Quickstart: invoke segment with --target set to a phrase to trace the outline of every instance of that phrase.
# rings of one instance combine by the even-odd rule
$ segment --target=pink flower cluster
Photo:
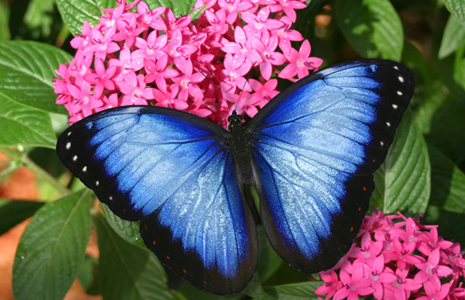
[[[78,50],[70,65],[61,65],[57,71],[60,78],[54,79],[55,91],[58,95],[57,103],[65,106],[70,114],[70,124],[91,114],[108,108],[127,105],[155,105],[187,111],[226,127],[227,118],[234,109],[240,114],[246,114],[251,117],[272,98],[278,94],[276,78],[272,78],[274,74],[281,78],[294,81],[308,75],[310,70],[316,70],[322,63],[321,59],[310,56],[310,43],[297,31],[290,28],[296,20],[295,10],[306,7],[302,0],[198,0],[194,8],[207,7],[198,19],[193,21],[191,16],[176,17],[169,8],[160,7],[150,10],[146,3],[139,0],[128,5],[125,0],[119,0],[116,9],[105,9],[99,24],[91,27],[86,20],[81,34],[76,36],[71,42],[72,47]],[[298,51],[291,46],[291,41],[303,41]],[[255,79],[247,77],[251,74]]]
[[[371,296],[377,299],[391,299],[395,300],[416,299],[425,300],[454,299],[465,299],[465,289],[459,281],[465,274],[465,260],[459,244],[444,240],[438,236],[437,226],[422,225],[416,220],[412,218],[407,218],[401,214],[384,216],[381,212],[376,211],[370,216],[366,216],[359,234],[352,248],[340,262],[331,270],[320,272],[320,277],[325,283],[314,292],[319,295],[326,295],[326,299],[345,299],[354,300],[361,296]]]

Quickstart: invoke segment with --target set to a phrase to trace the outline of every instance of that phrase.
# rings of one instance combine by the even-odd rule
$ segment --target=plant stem
[[[71,193],[68,189],[58,181],[42,168],[35,163],[35,162],[31,160],[25,152],[16,150],[6,147],[0,147],[0,151],[13,161],[16,161],[30,170],[38,177],[48,182],[59,192],[64,195]]]

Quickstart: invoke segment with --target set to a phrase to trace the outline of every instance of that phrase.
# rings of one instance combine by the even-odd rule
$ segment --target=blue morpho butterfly
[[[229,131],[209,121],[185,112],[160,107],[144,106],[119,107],[91,115],[68,128],[58,140],[57,153],[62,162],[118,216],[126,220],[140,221],[140,233],[147,247],[155,253],[163,264],[198,288],[218,294],[237,293],[247,286],[257,268],[259,251],[253,200],[248,191],[252,185],[259,195],[260,221],[273,248],[285,262],[304,273],[313,273],[333,267],[348,250],[358,232],[367,209],[374,186],[372,174],[382,163],[393,140],[395,132],[408,105],[414,89],[414,78],[406,67],[395,62],[380,60],[358,60],[336,65],[313,74],[295,83],[273,99],[245,126],[241,125],[241,117],[234,112],[229,118]]]

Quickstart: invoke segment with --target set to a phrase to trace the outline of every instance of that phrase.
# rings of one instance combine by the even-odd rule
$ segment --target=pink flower
[[[373,296],[377,299],[383,299],[383,295],[384,289],[383,283],[391,283],[397,279],[393,272],[389,268],[385,268],[384,257],[381,255],[376,258],[373,262],[371,268],[369,265],[361,264],[364,269],[364,277],[371,281],[370,286],[374,289]]]
[[[144,67],[147,74],[145,77],[145,82],[148,84],[154,82],[159,89],[163,91],[167,91],[167,86],[166,79],[171,79],[179,75],[178,71],[172,68],[167,68],[168,62],[168,57],[165,55],[160,57],[156,62],[150,59],[144,59]]]
[[[171,108],[179,110],[184,110],[188,108],[188,104],[184,101],[177,99],[176,97],[178,90],[177,88],[169,88],[169,89],[163,92],[159,90],[155,89],[153,91],[154,97],[157,101],[156,106],[159,106]]]
[[[144,59],[151,58],[155,59],[161,56],[165,56],[167,54],[163,50],[167,43],[167,35],[162,35],[157,38],[157,31],[152,31],[146,39],[138,37],[136,37],[135,45],[139,49],[134,51],[133,56],[134,57],[140,58]]]
[[[261,108],[273,98],[279,94],[279,92],[275,90],[279,82],[275,79],[267,80],[263,85],[258,81],[254,79],[249,79],[248,83],[254,92],[251,96],[251,101],[255,103]]]
[[[128,73],[133,72],[137,72],[143,68],[143,61],[141,56],[133,58],[133,54],[127,46],[121,50],[120,54],[119,59],[109,59],[109,67],[118,67],[118,73],[115,78],[116,82],[122,80]]]
[[[376,258],[382,250],[382,242],[373,242],[369,233],[367,233],[362,236],[361,247],[357,247],[351,251],[351,257],[356,257],[356,262],[371,265]]]
[[[84,78],[87,82],[94,85],[94,97],[99,98],[102,96],[104,89],[111,90],[115,89],[114,83],[112,79],[117,69],[116,66],[112,66],[107,69],[106,70],[102,60],[96,60],[94,64],[95,68],[95,73],[90,73],[85,75]]]
[[[327,299],[331,298],[336,292],[337,290],[341,289],[343,285],[341,281],[339,281],[338,275],[333,271],[328,271],[324,272],[320,272],[320,278],[326,283],[315,290],[315,294],[320,295],[327,295],[326,298]]]
[[[284,24],[278,20],[268,19],[270,14],[270,7],[265,7],[260,9],[260,10],[256,15],[250,12],[243,12],[241,15],[244,21],[248,24],[244,28],[246,32],[251,34],[258,33],[262,33],[268,30],[275,30],[284,27]]]
[[[206,27],[206,32],[210,33],[211,34],[225,34],[228,30],[228,26],[225,22],[225,12],[224,10],[220,10],[215,13],[209,10],[205,10],[205,14],[208,21],[211,25]]]
[[[276,4],[272,4],[270,7],[272,12],[280,11],[284,11],[284,12],[289,18],[292,22],[296,22],[296,14],[294,9],[302,9],[306,7],[307,6],[303,3],[299,1],[278,0],[276,0]]]
[[[237,0],[219,0],[218,3],[219,6],[224,9],[224,10],[227,14],[226,18],[226,22],[230,24],[233,24],[236,20],[239,12],[247,11],[249,9],[253,7],[253,4],[249,2],[245,1]]]
[[[103,103],[99,100],[94,97],[91,93],[91,85],[87,82],[83,81],[81,86],[77,86],[70,84],[67,85],[68,90],[73,98],[72,102],[68,104],[67,109],[73,111],[83,111],[83,118],[93,113],[94,109],[101,106]]]
[[[113,93],[108,97],[104,95],[102,99],[104,99],[101,101],[105,104],[101,106],[96,108],[96,112],[102,111],[103,110],[121,106],[120,102],[116,93]]]
[[[407,243],[405,242],[401,243],[397,237],[393,242],[393,250],[385,254],[386,259],[389,261],[397,261],[397,266],[401,269],[405,269],[409,267],[409,265],[414,264],[420,263],[422,261],[417,257],[412,255],[416,247],[416,243]]]
[[[433,249],[437,248],[446,249],[451,247],[453,243],[449,241],[445,241],[438,237],[438,232],[436,227],[432,227],[429,233],[423,233],[421,236],[423,242],[419,248],[420,251],[426,255],[429,255]]]
[[[450,284],[448,283],[447,283],[443,285],[436,286],[436,285],[430,282],[426,282],[424,286],[425,290],[427,296],[418,297],[417,300],[432,300],[445,299],[446,297],[449,293],[450,288]]]
[[[164,13],[166,8],[164,7],[158,7],[153,10],[150,10],[148,6],[145,2],[140,2],[137,7],[137,13],[138,11],[137,19],[139,23],[143,26],[146,26],[156,30],[165,30],[167,29],[165,24],[160,18],[160,16]]]
[[[287,16],[283,16],[280,20],[285,24],[285,26],[281,28],[276,30],[276,35],[278,36],[279,40],[279,46],[282,51],[287,54],[290,52],[291,46],[291,41],[301,41],[304,39],[301,33],[296,30],[291,29],[292,23],[293,23]]]
[[[96,59],[105,60],[106,56],[121,49],[118,44],[112,41],[113,36],[115,32],[115,27],[112,28],[106,32],[105,36],[99,31],[97,26],[92,29],[91,34],[91,38],[92,44],[85,48],[82,53],[83,56],[94,55]]]
[[[70,114],[70,124],[91,113],[116,106],[137,104],[156,105],[179,109],[204,117],[224,127],[228,126],[227,116],[235,109],[240,113],[252,117],[276,94],[277,81],[271,78],[280,72],[277,66],[290,63],[286,56],[291,52],[291,41],[299,41],[304,38],[296,31],[292,29],[294,9],[305,8],[303,1],[290,1],[220,0],[196,0],[195,8],[207,6],[202,15],[194,22],[190,16],[175,17],[171,9],[162,7],[151,10],[145,2],[138,0],[128,3],[124,0],[117,0],[117,8],[103,9],[104,14],[97,25],[91,27],[88,22],[84,22],[82,33],[72,40],[72,46],[77,49],[75,57],[69,65],[62,65],[54,82],[55,90],[58,94],[57,103],[65,106]],[[249,78],[253,73],[256,78]],[[236,18],[240,12],[241,18]]]
[[[299,79],[300,79],[310,74],[308,70],[315,70],[319,68],[322,64],[322,60],[318,58],[314,57],[309,57],[311,50],[311,48],[309,43],[306,39],[302,44],[298,53],[294,48],[290,49],[289,53],[283,53],[290,62],[290,64],[288,65],[280,72],[279,77],[288,79],[292,78],[297,74]]]
[[[226,53],[224,64],[225,69],[223,71],[224,75],[227,77],[227,81],[241,89],[245,88],[247,90],[248,88],[245,83],[246,83],[245,75],[249,72],[253,64],[249,62],[242,57],[234,56]]]
[[[122,22],[121,16],[125,10],[126,8],[126,3],[127,2],[123,1],[120,6],[119,4],[116,9],[110,9],[106,10],[107,13],[103,16],[102,16],[100,20],[100,24],[103,24],[101,25],[105,27],[108,29],[104,29],[104,33],[105,32],[109,29],[115,27],[118,23]]]
[[[420,297],[428,297],[423,299],[443,299],[447,296],[451,299],[458,299],[465,296],[465,290],[457,283],[463,279],[462,267],[455,264],[465,262],[459,244],[454,244],[444,240],[437,235],[437,226],[423,225],[413,218],[407,218],[401,214],[384,216],[380,211],[376,211],[371,215],[365,217],[360,232],[351,249],[341,260],[346,262],[337,265],[331,270],[335,273],[331,282],[332,287],[338,287],[337,274],[341,277],[340,282],[347,288],[347,273],[352,275],[352,281],[357,268],[363,268],[364,278],[370,281],[370,287],[374,289],[371,295],[377,299],[416,299]],[[348,297],[349,293],[341,288],[335,292],[329,289],[326,280],[322,280],[326,283],[318,289],[319,295],[334,293],[333,299],[344,296]],[[434,247],[427,255],[419,251],[419,248]],[[326,272],[319,272],[322,279]],[[380,243],[384,245],[380,248]]]
[[[271,77],[273,69],[273,66],[282,64],[285,62],[285,58],[283,54],[276,51],[278,44],[278,40],[277,36],[271,36],[266,32],[262,34],[260,39],[255,37],[251,38],[251,44],[254,49],[261,55],[261,61],[258,61],[259,68],[261,74],[265,80],[269,80]]]
[[[172,32],[177,31],[175,30],[186,28],[191,23],[191,19],[193,19],[189,16],[182,16],[178,18],[175,17],[173,12],[169,9],[166,9],[165,14],[165,19],[164,19],[166,30],[168,34],[172,34]]]
[[[234,34],[234,38],[235,36],[234,42],[229,42],[225,40],[224,45],[221,49],[227,53],[233,54],[244,59],[247,59],[248,61],[253,63],[261,61],[261,56],[256,49],[251,46],[251,39],[249,39],[244,29],[240,27],[236,27]]]
[[[72,39],[70,43],[73,48],[81,50],[81,48],[86,48],[91,42],[90,31],[91,33],[90,25],[88,21],[86,20],[83,25],[81,34],[77,34],[75,38]]]
[[[416,274],[414,279],[416,283],[423,283],[428,280],[433,281],[439,282],[439,277],[444,277],[448,276],[453,272],[451,268],[445,266],[439,265],[440,257],[440,249],[436,249],[431,252],[426,262],[417,263],[416,265],[420,271]]]
[[[146,105],[148,104],[147,100],[154,99],[153,90],[152,88],[146,88],[146,84],[143,75],[137,75],[133,72],[129,72],[122,81],[116,82],[120,90],[124,95],[122,98],[122,105]]]
[[[171,42],[167,45],[166,49],[166,53],[173,58],[174,62],[182,65],[185,61],[185,59],[188,59],[190,55],[197,51],[197,49],[195,46],[183,44],[183,37],[180,29],[176,29],[173,33],[171,37]]]
[[[366,296],[372,294],[374,290],[370,285],[370,281],[363,276],[363,268],[360,266],[354,268],[352,276],[344,268],[340,272],[340,276],[343,287],[337,291],[334,295],[333,299],[336,300],[347,298],[349,300],[357,300],[361,296]]]
[[[394,295],[394,299],[404,300],[409,299],[411,292],[419,290],[421,288],[421,284],[415,283],[413,279],[407,278],[409,271],[405,270],[397,269],[395,273],[398,278],[390,284],[392,285],[386,286],[385,294],[387,290],[391,290]]]
[[[196,72],[194,74],[192,65],[189,61],[183,65],[178,65],[178,67],[182,72],[182,76],[173,78],[173,86],[179,88],[179,92],[178,99],[186,101],[189,95],[195,98],[202,98],[203,94],[198,85],[204,78],[203,74]]]

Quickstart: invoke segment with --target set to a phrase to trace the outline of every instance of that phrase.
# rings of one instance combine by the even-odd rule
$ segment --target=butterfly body
[[[373,173],[384,160],[397,127],[413,93],[414,78],[407,68],[394,62],[378,60],[360,60],[334,66],[311,75],[297,82],[273,99],[245,126],[241,124],[241,117],[232,113],[228,131],[208,121],[187,113],[159,107],[120,107],[95,114],[77,123],[64,132],[57,143],[57,153],[62,162],[116,214],[125,220],[140,220],[140,233],[147,247],[157,255],[161,262],[197,287],[218,294],[239,292],[248,284],[258,265],[258,240],[253,205],[247,195],[247,189],[253,185],[259,197],[260,222],[273,248],[285,262],[305,273],[313,273],[333,267],[348,250],[358,232],[374,188]]]

